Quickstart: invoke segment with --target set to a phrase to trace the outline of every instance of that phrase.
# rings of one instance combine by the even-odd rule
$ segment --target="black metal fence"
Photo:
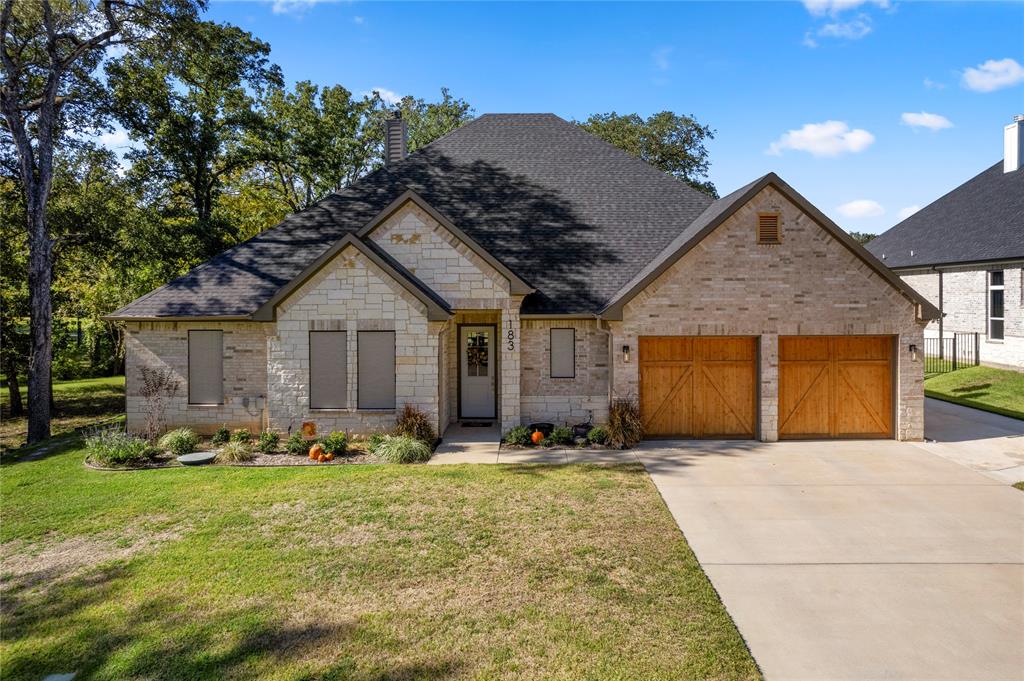
[[[979,365],[980,334],[976,333],[956,333],[949,337],[924,339],[925,373],[930,374],[946,373],[962,368]]]

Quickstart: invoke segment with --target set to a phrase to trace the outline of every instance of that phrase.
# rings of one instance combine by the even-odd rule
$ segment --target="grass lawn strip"
[[[977,366],[937,375],[926,379],[924,385],[927,396],[1024,420],[1024,373],[983,366]]]
[[[37,679],[49,673],[76,671],[84,678],[470,678],[549,678],[748,679],[760,677],[748,650],[641,466],[359,466],[324,468],[188,468],[105,474],[82,467],[83,451],[72,446],[41,459],[7,464],[0,470],[3,612],[1,647],[5,679]]]
[[[54,436],[70,432],[75,429],[124,415],[125,408],[124,376],[56,382],[53,387],[54,399],[57,408],[51,423],[52,432]],[[12,449],[25,443],[27,432],[27,416],[14,418],[9,415],[10,405],[8,390],[5,384],[0,393],[0,449]],[[22,384],[21,390],[23,405],[27,411],[27,388]]]

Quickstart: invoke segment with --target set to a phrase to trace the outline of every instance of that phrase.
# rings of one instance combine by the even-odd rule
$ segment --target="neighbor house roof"
[[[940,315],[938,309],[923,296],[904,282],[804,197],[773,172],[762,177],[713,202],[660,253],[645,266],[611,298],[601,313],[603,317],[610,319],[621,319],[624,306],[634,297],[745,204],[769,185],[778,191],[867,264],[884,279],[920,307],[922,319],[937,319]]]
[[[113,318],[180,318],[187,317],[250,318],[346,235],[360,232],[405,193],[411,191],[535,292],[526,297],[523,313],[597,313],[616,292],[712,203],[712,198],[552,114],[488,114],[478,118],[393,165],[378,170],[255,237],[224,252],[181,277],[111,314]]]
[[[866,248],[891,268],[908,268],[1017,259],[1024,258],[1024,168],[1004,174],[1002,160],[896,225],[869,243]]]

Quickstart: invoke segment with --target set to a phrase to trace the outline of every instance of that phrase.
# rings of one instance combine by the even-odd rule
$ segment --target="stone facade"
[[[778,335],[898,335],[896,435],[901,440],[920,440],[923,436],[923,363],[910,360],[909,345],[922,346],[923,323],[915,321],[915,305],[774,188],[766,187],[626,305],[622,321],[612,323],[614,349],[628,344],[635,353],[640,335],[743,335],[760,337],[760,438],[769,442],[778,438]],[[614,395],[635,398],[639,390],[636,358],[627,363],[620,352],[613,354]],[[780,212],[782,217],[782,244],[759,245],[756,238],[757,212]]]
[[[525,424],[533,422],[551,422],[557,425],[581,423],[593,419],[594,424],[606,421],[608,411],[608,334],[598,329],[596,319],[530,319],[522,322],[521,421]],[[551,328],[573,328],[575,332],[575,378],[552,378],[550,374],[550,332]]]
[[[128,429],[139,433],[145,429],[147,416],[146,400],[141,396],[143,366],[155,369],[171,369],[178,385],[176,393],[167,403],[164,416],[166,428],[190,426],[204,433],[211,433],[222,425],[259,431],[266,422],[267,393],[267,338],[273,331],[273,325],[247,322],[131,322],[127,324],[126,345],[126,416]],[[188,405],[188,330],[221,330],[223,334],[224,355],[223,362],[223,405]]]
[[[267,353],[268,394],[272,396],[269,407],[269,424],[274,430],[293,433],[305,421],[315,421],[319,432],[338,430],[365,432],[390,429],[395,423],[395,410],[362,410],[357,407],[357,348],[359,331],[394,331],[396,350],[396,410],[408,403],[422,410],[437,424],[439,410],[438,341],[444,324],[427,320],[425,306],[354,247],[347,247],[283,302],[277,309],[276,334],[269,339]],[[347,409],[311,409],[309,397],[309,334],[310,330],[342,330],[347,332],[348,359],[347,368]]]
[[[925,329],[925,337],[938,338],[940,333],[948,339],[955,334],[980,333],[979,348],[980,362],[987,364],[1024,370],[1024,268],[1018,263],[981,266],[943,267],[941,273],[931,270],[909,270],[899,272],[901,278],[924,296],[945,314],[942,323],[932,320]],[[988,271],[1002,270],[1004,274],[1004,339],[990,339],[988,333]]]
[[[636,350],[641,335],[746,335],[760,337],[760,438],[776,440],[778,425],[778,336],[792,334],[885,334],[899,337],[896,435],[903,440],[923,437],[923,364],[910,360],[909,345],[921,345],[923,324],[915,321],[914,304],[773,188],[768,187],[742,208],[625,306],[623,320],[520,318],[523,296],[510,294],[510,282],[416,204],[405,204],[368,236],[449,303],[455,314],[448,321],[429,321],[425,304],[353,246],[346,247],[277,306],[276,322],[133,322],[128,327],[128,424],[137,431],[144,424],[144,407],[139,396],[140,366],[170,366],[183,386],[168,408],[168,426],[191,425],[209,431],[221,425],[294,432],[307,420],[316,423],[319,432],[342,430],[362,433],[392,428],[396,410],[359,410],[357,406],[358,332],[387,330],[396,332],[396,409],[408,403],[427,413],[441,432],[459,416],[460,324],[494,325],[498,422],[503,430],[540,420],[559,424],[606,420],[609,396],[636,397],[639,385],[636,360],[625,362],[619,349],[625,344]],[[309,332],[313,330],[347,331],[347,408],[340,409],[309,408]],[[224,405],[187,405],[187,330],[224,329]],[[575,377],[550,377],[550,329],[575,328]],[[755,235],[756,213],[770,210],[782,213],[782,244],[758,246]],[[1020,294],[1007,277],[1007,298]]]

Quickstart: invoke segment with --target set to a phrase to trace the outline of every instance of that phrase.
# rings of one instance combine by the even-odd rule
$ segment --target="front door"
[[[460,359],[460,418],[494,418],[496,414],[496,372],[494,348],[494,326],[462,326],[459,335]]]

